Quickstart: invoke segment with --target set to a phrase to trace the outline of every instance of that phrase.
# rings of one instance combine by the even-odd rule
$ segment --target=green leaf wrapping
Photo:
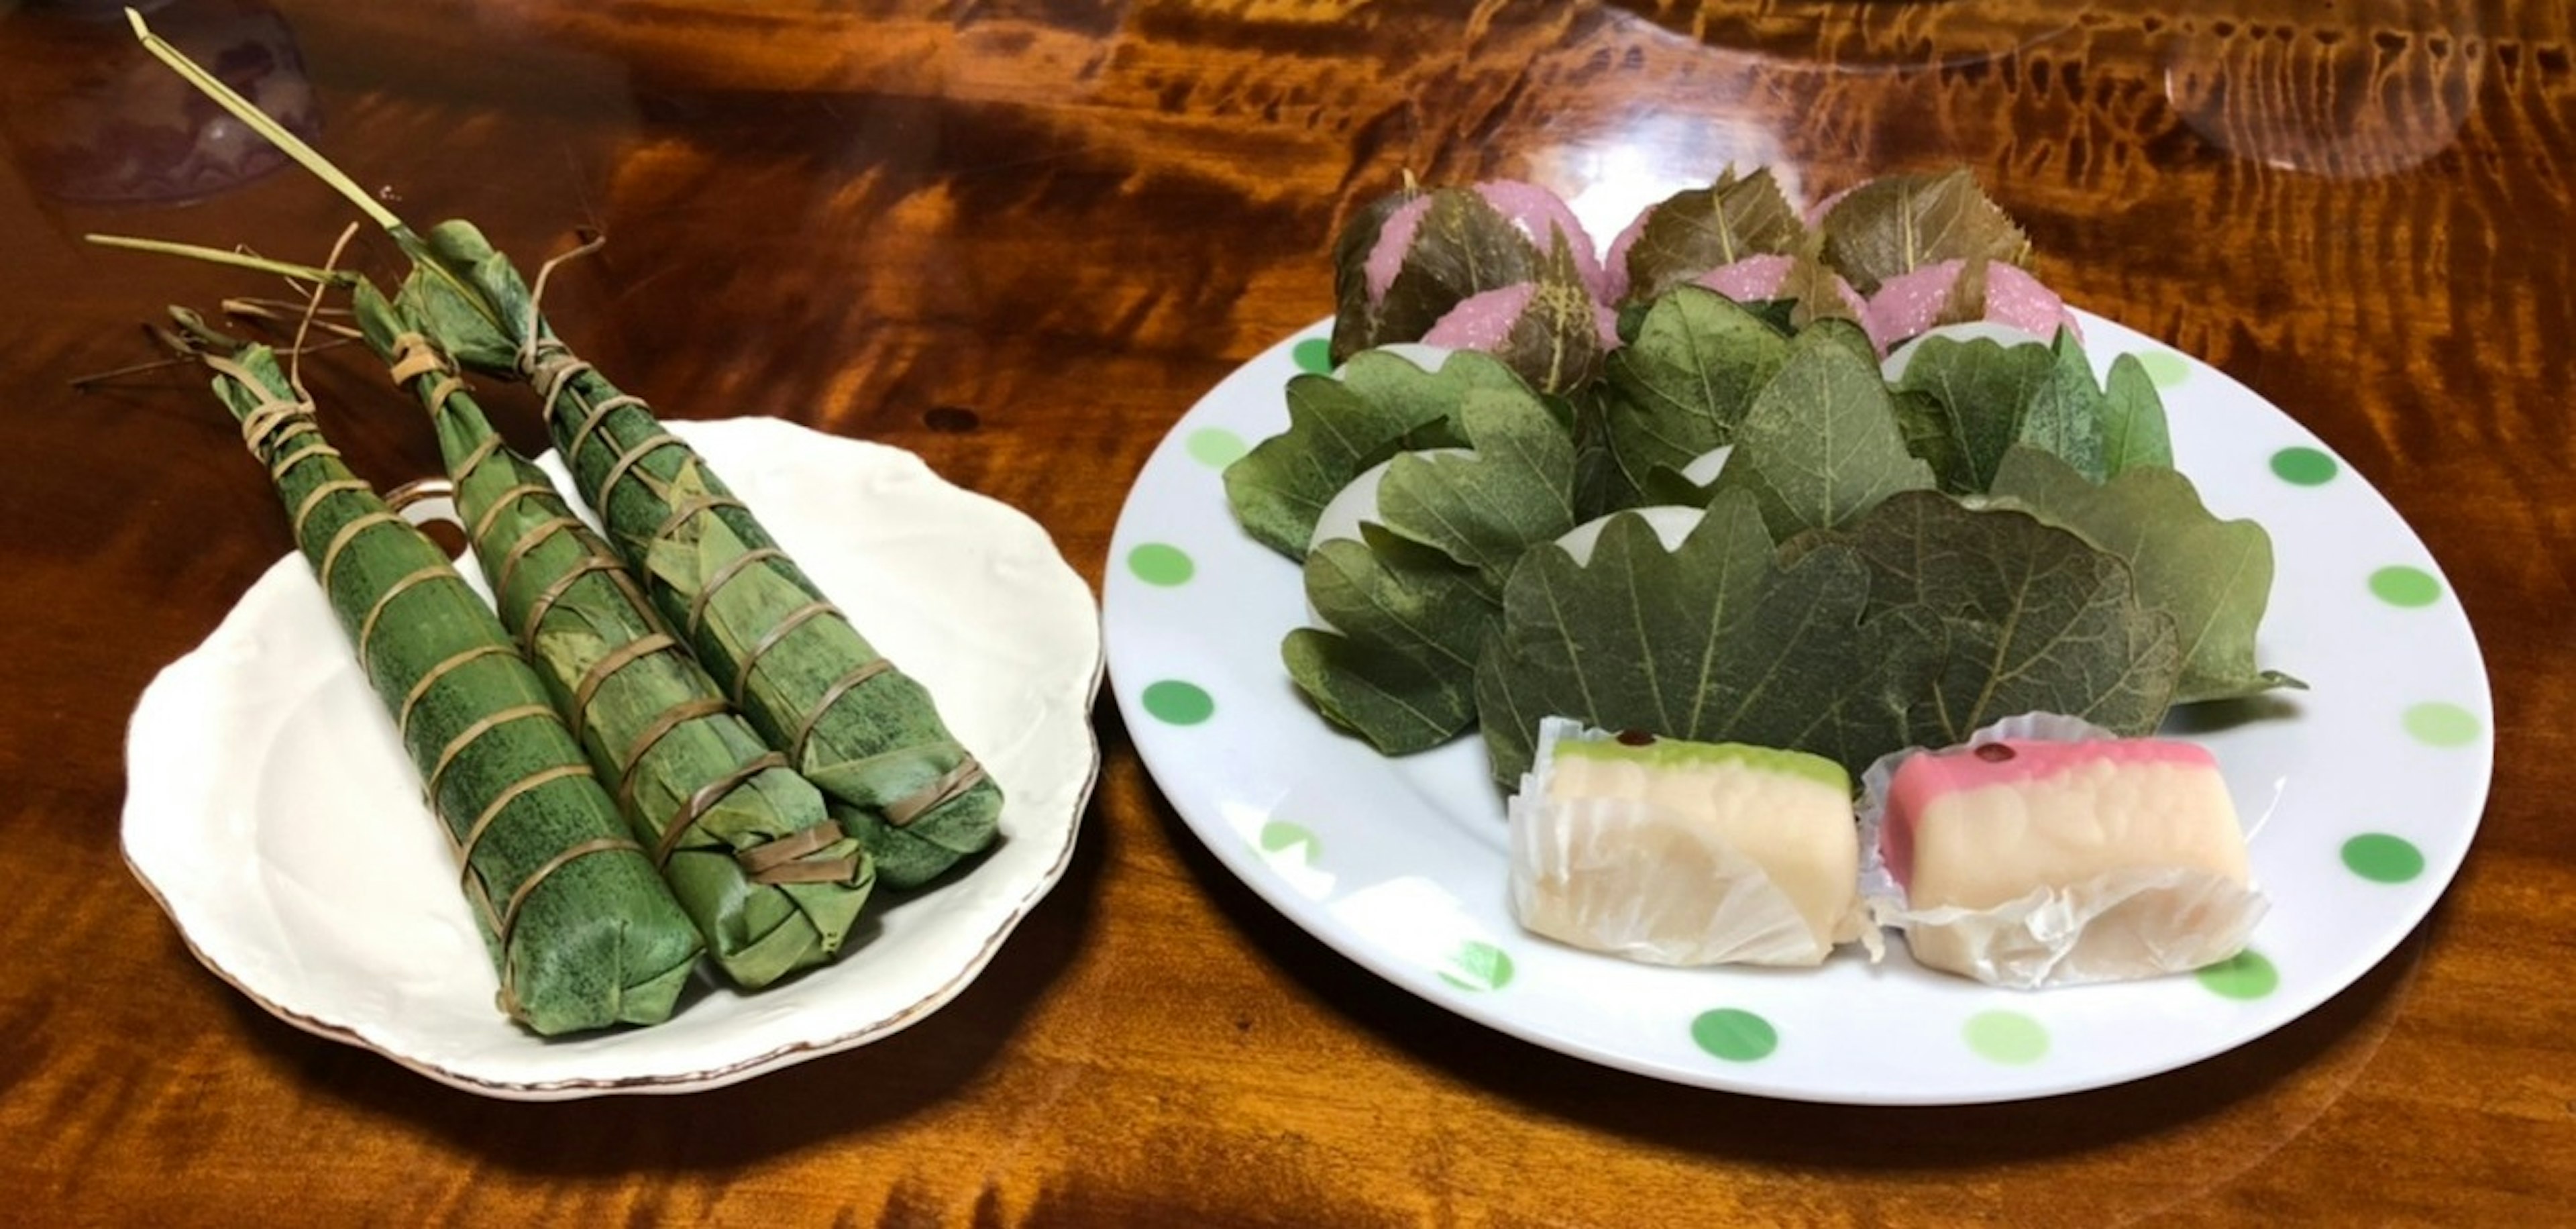
[[[468,224],[450,221],[428,232],[405,287],[433,338],[469,368],[530,382],[545,400],[548,429],[617,553],[642,581],[652,602],[766,741],[825,794],[842,826],[864,844],[882,882],[899,888],[920,885],[990,845],[997,832],[1002,790],[946,728],[928,691],[885,659],[818,590],[691,447],[665,431],[646,403],[626,395],[552,337],[515,270]]]
[[[2055,457],[2027,447],[2008,451],[1993,483],[1995,504],[2027,511],[2048,523],[2071,531],[2130,566],[2140,603],[2172,618],[2183,659],[2174,702],[2184,703],[2244,696],[2280,687],[2304,687],[2294,678],[2256,666],[2256,632],[2268,603],[2275,565],[2269,535],[2253,520],[2221,521],[2206,509],[2187,477],[2169,468],[2150,466],[2128,469],[2104,484],[2095,484]]]
[[[1282,659],[1293,681],[1331,722],[1360,735],[1384,755],[1407,754],[1444,743],[1471,725],[1475,715],[1473,688],[1475,660],[1498,615],[1491,584],[1437,552],[1364,522],[1361,540],[1339,539],[1324,542],[1306,559],[1305,588],[1315,609],[1335,630],[1296,628],[1283,640]]]
[[[2128,566],[2079,537],[2015,510],[1975,511],[1940,493],[1920,491],[1894,495],[1846,531],[1820,535],[1821,544],[1850,547],[1868,566],[1868,605],[1874,619],[1905,610],[1939,621],[1947,630],[1947,652],[1941,673],[1908,714],[1909,743],[1926,746],[1954,745],[1993,720],[2030,712],[2060,712],[2133,737],[2152,733],[2172,702],[2183,659],[2171,616],[2141,604]]]
[[[269,467],[298,539],[370,681],[401,729],[405,749],[425,778],[437,778],[430,800],[451,841],[462,844],[482,822],[465,869],[466,891],[501,973],[501,1009],[537,1033],[552,1035],[622,1023],[649,1024],[668,1018],[700,952],[700,939],[586,764],[580,746],[550,707],[544,685],[513,649],[507,633],[430,540],[396,516],[337,459],[306,411],[299,410],[259,437],[253,453]],[[270,352],[251,346],[214,388],[236,417],[247,419],[292,395]],[[508,902],[525,892],[513,917]]]
[[[1000,788],[946,728],[927,689],[886,660],[779,549],[751,511],[740,504],[695,451],[669,434],[640,402],[614,408],[586,440],[573,439],[592,409],[622,395],[595,372],[571,375],[548,418],[559,447],[618,552],[643,580],[653,602],[770,745],[836,804],[835,815],[867,848],[882,881],[900,887],[919,886],[992,843],[1003,799]],[[622,458],[638,458],[610,485]]]
[[[501,612],[645,848],[669,853],[661,871],[729,979],[755,990],[794,970],[827,962],[841,949],[874,885],[874,869],[856,839],[842,833],[817,788],[783,764],[724,698],[694,658],[676,641],[604,541],[579,521],[544,472],[503,444],[471,397],[433,368],[409,380],[433,419],[461,518]],[[399,362],[401,320],[370,287],[357,295],[358,318],[378,351]]]
[[[1437,371],[1426,371],[1397,354],[1374,351],[1354,355],[1337,376],[1306,374],[1292,379],[1288,387],[1289,430],[1263,441],[1224,470],[1224,485],[1237,518],[1254,538],[1293,560],[1305,557],[1318,518],[1334,496],[1365,470],[1401,451],[1458,445],[1464,438],[1454,418],[1470,394],[1481,389],[1528,394],[1523,380],[1491,356],[1471,351],[1451,353]]]
[[[1637,316],[1629,344],[1610,354],[1597,392],[1596,438],[1586,442],[1609,455],[1603,478],[1613,486],[1603,501],[1615,507],[1634,506],[1659,487],[1654,476],[1659,469],[1678,475],[1704,454],[1730,443],[1756,395],[1789,359],[1790,340],[1744,307],[1712,291],[1686,285],[1671,291]]]
[[[1385,754],[1404,754],[1437,745],[1465,730],[1475,717],[1475,665],[1498,615],[1504,578],[1533,544],[1553,540],[1571,529],[1575,457],[1565,429],[1531,391],[1478,389],[1467,393],[1456,418],[1473,449],[1462,457],[1398,453],[1380,484],[1374,522],[1362,521],[1359,540],[1323,541],[1304,561],[1305,588],[1310,605],[1334,630],[1296,629],[1284,641],[1281,652],[1292,679],[1330,721],[1357,733]]]
[[[1927,489],[1935,485],[1929,465],[1907,453],[1891,399],[1876,363],[1853,352],[1833,329],[1820,327],[1803,334],[1792,344],[1790,358],[1756,396],[1735,434],[1735,449],[1718,478],[1717,490],[1743,490],[1753,497],[1776,539],[1784,540],[1801,532],[1847,525],[1898,491]]]
[[[1871,591],[1864,561],[1848,547],[1819,546],[1795,555],[1778,554],[1751,496],[1730,491],[1720,494],[1677,549],[1666,551],[1641,516],[1623,513],[1609,520],[1587,564],[1546,545],[1530,551],[1505,586],[1503,625],[1488,643],[1476,676],[1479,712],[1496,782],[1511,789],[1530,764],[1539,719],[1557,714],[1605,729],[1637,729],[1697,741],[1735,741],[1823,754],[1855,770],[1905,742],[1908,701],[1926,691],[1942,661],[1944,628],[1911,609],[1864,621]]]

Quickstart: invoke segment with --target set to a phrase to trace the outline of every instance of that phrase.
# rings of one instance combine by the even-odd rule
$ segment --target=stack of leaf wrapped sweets
[[[461,522],[498,611],[465,584],[443,551],[350,471],[323,436],[310,400],[270,348],[232,339],[185,312],[173,313],[289,513],[294,534],[414,763],[457,855],[462,888],[498,969],[500,1010],[542,1035],[667,1019],[703,952],[745,991],[837,958],[877,884],[914,888],[945,875],[994,841],[1003,794],[978,761],[948,733],[928,692],[876,651],[782,550],[697,452],[554,336],[517,270],[464,221],[417,233],[297,140],[134,20],[152,53],[339,190],[390,234],[413,268],[392,297],[351,275],[199,251],[349,290],[356,331],[431,417]],[[531,384],[580,496],[606,531],[593,533],[542,470],[504,444],[460,378],[466,371]]]

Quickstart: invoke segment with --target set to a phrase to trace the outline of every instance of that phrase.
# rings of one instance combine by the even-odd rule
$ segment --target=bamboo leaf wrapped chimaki
[[[506,446],[439,352],[367,282],[354,286],[354,313],[366,339],[430,413],[467,537],[503,618],[619,805],[728,977],[746,989],[764,986],[792,971],[831,961],[847,939],[874,884],[873,867],[861,845],[829,813],[824,799],[748,726],[658,617],[606,544],[574,515],[545,472]]]
[[[619,1024],[652,1024],[669,1017],[702,949],[697,931],[672,897],[506,632],[436,544],[391,509],[344,465],[267,347],[237,344],[183,315],[220,398],[234,416],[254,457],[267,467],[296,539],[425,785],[427,797],[459,859],[462,887],[500,976],[499,1008],[537,1033],[553,1035]]]
[[[623,392],[552,334],[518,271],[468,223],[453,220],[421,235],[307,145],[150,31],[139,15],[128,15],[146,50],[325,182],[388,233],[414,266],[397,300],[436,342],[470,370],[530,382],[544,400],[547,424],[580,490],[657,608],[765,739],[832,801],[834,814],[867,848],[884,883],[920,885],[992,843],[1003,795],[978,761],[948,731],[928,691],[877,651],[780,548],[760,522],[688,445],[664,428],[643,400]]]
[[[899,888],[921,884],[989,845],[996,831],[1002,791],[945,726],[928,691],[875,649],[802,572],[699,454],[662,425],[642,400],[624,393],[552,337],[515,270],[469,224],[453,221],[432,229],[399,299],[468,369],[526,376],[544,400],[548,427],[583,499],[597,512],[613,547],[634,570],[654,604],[765,739],[836,804],[834,811],[872,854],[880,879]]]

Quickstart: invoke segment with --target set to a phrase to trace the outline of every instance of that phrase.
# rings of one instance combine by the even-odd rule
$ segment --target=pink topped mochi
[[[1951,260],[1930,265],[1887,279],[1869,299],[1861,321],[1880,352],[1934,327],[1965,269],[1964,260]],[[2025,271],[2000,261],[1987,264],[1983,321],[2005,325],[2047,341],[2061,328],[2076,329],[2075,321],[2062,299]]]
[[[1905,759],[1889,787],[1879,852],[1892,877],[1907,889],[1913,908],[1947,905],[1986,909],[2035,889],[2059,887],[2116,868],[2174,865],[2208,870],[2242,882],[2246,873],[2241,831],[2213,755],[2193,743],[2154,739],[2068,741],[2006,739]]]
[[[1580,278],[1595,297],[1603,297],[1608,281],[1589,234],[1560,197],[1546,189],[1519,181],[1490,181],[1472,189],[1528,239],[1543,257],[1552,250],[1555,232],[1564,234]],[[1384,222],[1363,266],[1366,290],[1372,302],[1383,299],[1400,273],[1434,199],[1427,192],[1398,207]]]
[[[1453,349],[1496,350],[1508,339],[1514,325],[1529,306],[1537,290],[1537,284],[1524,282],[1469,296],[1441,317],[1421,339],[1422,344]],[[1617,313],[1596,303],[1593,307],[1597,335],[1604,351],[1618,347]]]

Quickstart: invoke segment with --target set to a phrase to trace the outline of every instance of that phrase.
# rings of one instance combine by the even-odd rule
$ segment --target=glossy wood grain
[[[977,983],[931,1021],[880,1044],[707,1095],[540,1105],[481,1101],[275,1021],[200,967],[118,858],[122,723],[151,673],[198,641],[289,540],[269,494],[193,378],[165,371],[74,394],[67,380],[151,357],[136,324],[162,305],[268,290],[241,275],[83,248],[80,233],[116,229],[318,259],[349,213],[303,177],[275,172],[182,203],[66,200],[85,127],[150,111],[122,34],[59,7],[0,7],[0,557],[11,612],[0,645],[0,873],[0,1216],[43,1223],[712,1223],[774,1225],[2549,1224],[2576,1209],[2576,882],[2565,800],[2576,795],[2576,196],[2576,34],[2563,5],[2524,0],[1459,5],[1258,0],[603,0],[412,0],[394,5],[175,0],[156,22],[278,20],[310,86],[324,147],[417,219],[470,215],[524,260],[599,228],[608,251],[557,276],[548,307],[593,357],[675,417],[774,414],[917,450],[945,476],[1028,509],[1096,583],[1123,490],[1165,428],[1232,366],[1328,309],[1331,228],[1398,178],[1526,177],[1565,192],[1597,223],[1728,163],[1771,163],[1809,200],[1884,170],[1972,165],[2033,235],[2041,275],[2073,301],[2202,355],[2301,419],[2391,498],[2446,568],[2479,633],[2497,688],[2498,778],[2474,853],[2441,909],[2377,972],[2279,1034],[2179,1073],[2079,1097],[1963,1110],[1857,1111],[1700,1093],[1598,1069],[1485,1031],[1392,989],[1306,937],[1233,881],[1169,812],[1104,708],[1105,775],[1070,874]],[[306,371],[360,471],[388,483],[428,471],[434,449],[363,363],[319,354]]]

